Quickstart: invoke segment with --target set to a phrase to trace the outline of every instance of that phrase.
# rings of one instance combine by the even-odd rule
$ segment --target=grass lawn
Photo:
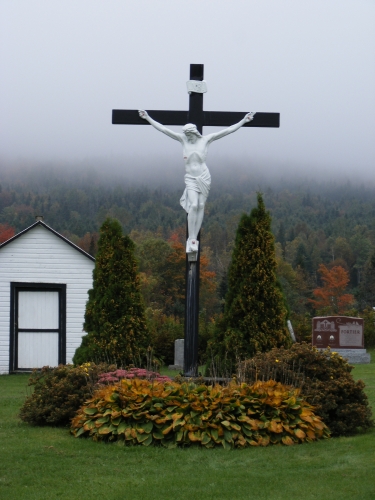
[[[27,375],[0,376],[0,500],[44,499],[137,500],[213,499],[218,500],[256,499],[279,500],[295,498],[326,500],[371,500],[375,499],[375,431],[353,437],[332,439],[316,443],[287,447],[254,448],[243,450],[174,449],[135,447],[129,448],[113,444],[99,444],[83,439],[72,438],[67,429],[33,427],[21,422],[16,415],[26,395]],[[375,411],[375,352],[372,351],[373,362],[368,365],[357,365],[354,371],[355,378],[361,378],[366,384],[366,392]]]

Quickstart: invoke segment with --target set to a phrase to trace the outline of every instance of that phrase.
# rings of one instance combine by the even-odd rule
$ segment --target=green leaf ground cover
[[[375,431],[353,437],[337,438],[294,447],[256,448],[228,451],[221,449],[174,449],[135,447],[130,448],[111,444],[100,444],[87,440],[77,440],[70,436],[68,429],[33,427],[19,421],[17,414],[26,394],[27,375],[0,376],[0,439],[1,457],[0,480],[0,496],[1,500],[44,499],[116,499],[158,500],[202,498],[220,500],[255,499],[280,500],[292,498],[343,500],[369,500],[375,498],[375,482],[373,478],[375,463]],[[371,405],[375,409],[375,363],[356,366],[353,376],[364,380]]]
[[[234,383],[224,386],[217,385],[213,386],[167,381],[158,382],[138,379],[123,379],[120,383],[98,389],[83,405],[72,420],[71,431],[75,437],[85,436],[97,441],[125,441],[126,445],[160,445],[170,448],[181,446],[199,445],[208,448],[222,446],[226,449],[237,447],[279,445],[291,445],[329,437],[330,432],[320,418],[314,414],[313,408],[299,396],[299,390],[292,389],[272,380],[258,381],[250,386],[244,383],[239,385]]]

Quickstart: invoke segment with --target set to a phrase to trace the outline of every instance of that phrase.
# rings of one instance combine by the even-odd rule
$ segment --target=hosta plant
[[[256,380],[266,380],[271,379],[301,388],[301,396],[315,408],[315,413],[319,415],[332,432],[332,436],[350,435],[373,427],[371,408],[364,390],[365,384],[360,380],[355,381],[351,373],[353,367],[336,352],[329,350],[321,352],[307,343],[296,343],[289,349],[273,349],[265,353],[259,353],[254,358],[238,363],[238,375],[240,380],[251,384]]]
[[[166,447],[187,446],[196,444],[209,448],[222,445],[225,449],[276,444],[291,445],[329,437],[329,431],[325,424],[314,413],[313,408],[300,397],[297,389],[293,390],[274,381],[257,382],[251,386],[245,384],[237,385],[233,383],[225,387],[219,385],[213,386],[197,385],[193,383],[158,382],[136,379],[123,379],[119,384],[101,388],[80,409],[72,421],[71,431],[75,437],[83,436],[90,437],[95,441],[106,440],[111,441],[120,440],[129,445],[143,445],[160,444]]]

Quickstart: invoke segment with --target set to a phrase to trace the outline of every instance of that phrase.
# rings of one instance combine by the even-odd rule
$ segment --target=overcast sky
[[[77,164],[96,162],[109,169],[111,165],[120,165],[126,175],[135,169],[142,178],[150,171],[161,171],[173,167],[183,177],[181,145],[149,127],[111,125],[111,109],[188,109],[188,96],[186,88],[190,63],[204,63],[208,92],[204,97],[204,110],[215,110],[281,112],[281,129],[243,129],[213,144],[207,162],[214,178],[215,170],[240,166],[244,171],[299,172],[303,175],[323,174],[333,178],[339,173],[351,172],[358,178],[375,180],[375,28],[375,2],[371,0],[76,0],[0,0],[1,67],[0,71],[1,159],[4,164],[14,161],[62,162]],[[204,134],[215,130],[206,128]]]

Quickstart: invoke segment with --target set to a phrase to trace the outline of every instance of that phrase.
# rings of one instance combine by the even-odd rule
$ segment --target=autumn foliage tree
[[[0,224],[0,244],[3,243],[14,236],[15,234],[15,229],[7,224]]]
[[[176,233],[171,235],[169,242],[171,251],[167,257],[166,262],[165,271],[163,279],[165,304],[166,311],[172,313],[179,315],[183,317],[184,313],[185,291],[185,262],[186,256],[184,246],[179,239]]]
[[[350,278],[348,273],[342,266],[335,266],[330,269],[322,264],[319,267],[318,272],[320,273],[323,286],[315,289],[313,292],[315,299],[310,299],[310,302],[314,305],[315,309],[324,314],[345,314],[349,306],[353,304],[354,300],[354,296],[350,294],[345,293]]]
[[[156,234],[139,230],[131,233],[131,237],[136,243],[136,254],[139,261],[141,288],[146,306],[146,314],[148,326],[152,339],[153,354],[167,364],[174,364],[174,340],[184,337],[186,256],[185,245],[185,227],[181,226],[172,232],[167,240],[163,238],[161,234]],[[211,333],[213,323],[212,319],[219,306],[219,302],[216,293],[216,273],[210,269],[210,253],[203,250],[200,260],[200,309],[198,346],[201,354],[205,351],[207,340]]]
[[[186,254],[185,245],[181,243],[177,233],[173,233],[169,240],[172,251],[167,258],[167,264],[165,276],[168,293],[168,300],[174,303],[177,299],[183,305],[185,301],[185,286]],[[200,308],[212,310],[214,307],[211,298],[215,297],[216,285],[216,273],[209,270],[210,262],[208,256],[203,252],[200,257]],[[184,314],[184,306],[183,311]]]
[[[94,232],[93,233],[87,232],[84,236],[77,241],[77,245],[81,248],[86,252],[93,256],[95,256],[97,252],[97,250],[99,235],[98,233]]]
[[[186,254],[184,241],[185,227],[172,232],[168,240],[148,234],[144,235],[140,232],[130,233],[137,246],[137,255],[139,262],[142,292],[144,296],[147,307],[160,310],[166,315],[178,317],[183,321],[185,308],[185,290]],[[215,294],[217,284],[216,279],[216,273],[210,269],[211,265],[209,255],[203,250],[200,260],[200,308],[206,310],[209,317],[212,317],[217,308],[218,300]]]

